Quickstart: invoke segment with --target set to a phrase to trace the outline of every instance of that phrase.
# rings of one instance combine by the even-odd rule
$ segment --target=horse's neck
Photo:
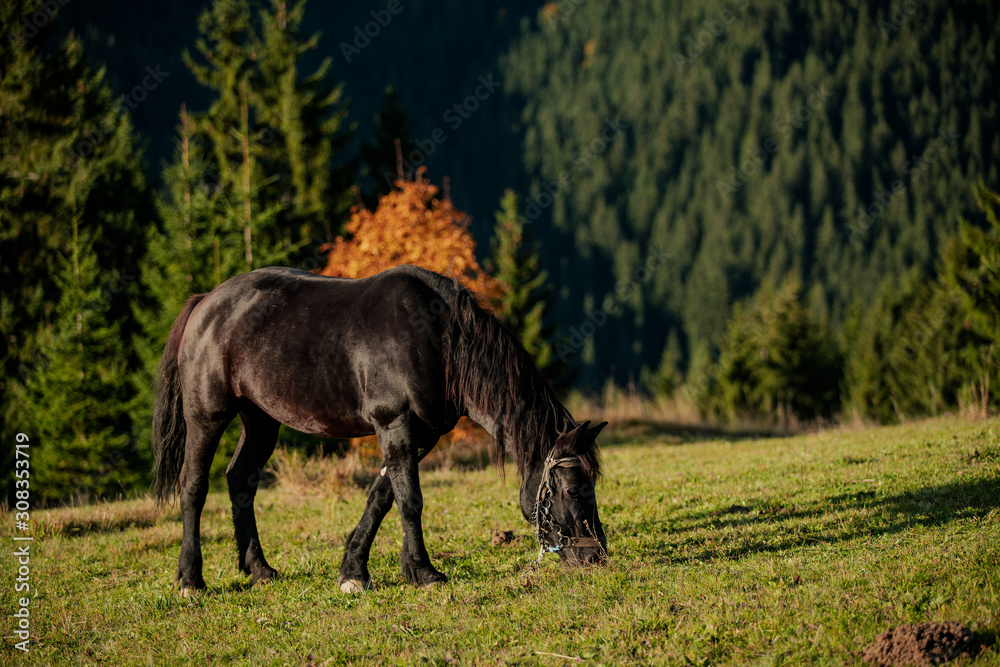
[[[519,439],[527,437],[535,440],[540,446],[540,460],[544,460],[554,446],[554,436],[567,428],[565,421],[572,426],[572,419],[557,401],[554,405],[545,407],[552,412],[546,418],[538,419],[536,423],[540,425],[549,420],[554,428],[555,434],[540,433],[527,434],[522,431],[514,431],[506,429],[501,433],[501,428],[504,424],[504,416],[500,414],[495,415],[489,414],[471,405],[465,407],[469,418],[481,426],[496,440],[502,439],[505,451],[517,460],[518,455],[517,451],[520,447]]]

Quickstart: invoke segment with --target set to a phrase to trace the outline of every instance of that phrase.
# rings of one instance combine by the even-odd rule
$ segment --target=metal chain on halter
[[[557,467],[573,467],[582,465],[576,456],[554,459],[550,457],[546,459],[543,470],[542,478],[537,491],[534,512],[534,518],[536,537],[543,548],[547,547],[550,552],[557,552],[570,545],[568,539],[562,533],[561,527],[554,519],[551,514],[552,503],[550,498],[552,494],[551,471]],[[545,534],[553,531],[556,535],[556,541],[551,544],[546,544]]]

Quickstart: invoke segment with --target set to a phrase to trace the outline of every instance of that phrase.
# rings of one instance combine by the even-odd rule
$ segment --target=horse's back
[[[378,424],[412,408],[425,418],[446,425],[453,415],[444,407],[445,383],[444,339],[447,331],[447,305],[433,283],[448,280],[416,267],[401,267],[359,280],[330,278],[288,268],[270,267],[234,277],[211,292],[195,309],[187,326],[180,360],[192,392],[208,393],[202,401],[217,410],[223,401],[249,400],[276,419],[302,431],[331,436],[360,435],[372,432]]]

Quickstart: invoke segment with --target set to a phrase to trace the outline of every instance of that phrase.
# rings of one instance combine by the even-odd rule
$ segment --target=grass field
[[[539,570],[523,576],[538,548],[517,507],[517,479],[511,465],[505,482],[492,470],[437,469],[423,473],[425,531],[432,560],[451,580],[437,589],[419,590],[404,583],[397,562],[401,532],[395,508],[388,516],[371,554],[374,589],[358,597],[341,594],[336,582],[344,535],[358,521],[364,501],[363,490],[346,485],[319,494],[279,485],[258,495],[261,536],[269,561],[284,577],[277,583],[251,590],[237,570],[227,496],[213,492],[202,523],[207,592],[184,600],[172,588],[182,530],[176,506],[158,513],[148,500],[33,512],[31,642],[28,655],[13,649],[13,514],[2,514],[4,639],[0,662],[23,664],[163,664],[236,662],[250,664],[753,664],[861,664],[861,653],[879,633],[901,622],[960,620],[994,643],[1000,631],[1000,420],[966,422],[948,418],[894,427],[830,431],[793,437],[760,439],[718,438],[638,427],[602,435],[605,475],[597,494],[610,545],[610,565],[592,570],[565,570],[552,555]],[[1000,650],[994,645],[974,663],[1000,666]],[[493,546],[492,530],[514,530],[515,541]]]

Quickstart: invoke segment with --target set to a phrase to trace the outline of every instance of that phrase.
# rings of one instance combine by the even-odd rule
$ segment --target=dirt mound
[[[492,530],[492,546],[500,546],[510,544],[521,541],[522,536],[516,536],[513,531],[507,531],[496,529]]]
[[[954,621],[942,623],[925,623],[904,625],[888,630],[877,637],[875,643],[864,651],[863,658],[879,667],[929,666],[942,664],[964,655],[975,657],[983,647],[982,640],[971,630]]]

